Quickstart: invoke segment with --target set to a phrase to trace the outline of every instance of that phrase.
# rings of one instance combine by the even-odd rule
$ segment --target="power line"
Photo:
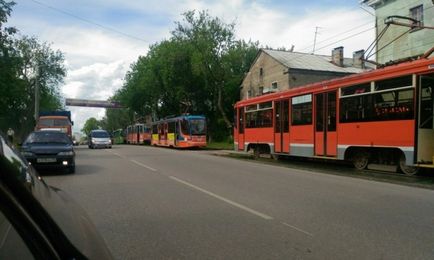
[[[97,26],[105,30],[107,30],[124,36],[140,41],[147,43],[149,43],[143,39],[140,38],[120,31],[110,27],[97,23],[87,19],[65,11],[55,7],[46,4],[36,0],[30,0],[33,2],[44,7],[55,11],[74,18],[83,22]]]
[[[317,45],[328,41],[337,37],[353,31],[360,28],[365,26],[369,24],[372,24],[372,22],[368,22],[351,28],[343,32],[336,34],[333,35],[328,38],[325,39],[320,41],[316,42]],[[301,52],[306,50],[312,48],[313,45],[310,45],[296,51],[298,51]]]

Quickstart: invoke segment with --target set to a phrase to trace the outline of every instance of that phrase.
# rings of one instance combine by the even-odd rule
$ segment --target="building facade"
[[[434,46],[434,29],[424,29],[416,28],[412,29],[406,26],[391,24],[377,43],[376,50],[377,50],[376,61],[381,64],[389,62],[422,55]],[[362,0],[361,3],[370,6],[375,9],[376,17],[376,35],[381,34],[386,25],[387,18],[391,16],[401,16],[411,18],[420,22],[419,25],[434,27],[434,1],[430,0]],[[409,24],[413,22],[410,20],[396,18],[400,23],[405,23]]]
[[[243,100],[253,97],[269,93],[276,92],[293,88],[311,83],[362,72],[373,67],[372,65],[366,64],[359,58],[363,58],[363,51],[354,52],[353,58],[343,58],[343,47],[339,47],[334,49],[331,56],[303,53],[262,49],[259,51],[249,71],[244,78],[240,87],[240,99]]]

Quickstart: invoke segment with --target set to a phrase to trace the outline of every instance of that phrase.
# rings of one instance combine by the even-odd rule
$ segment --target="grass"
[[[233,150],[234,146],[234,145],[231,141],[231,143],[223,141],[224,142],[209,142],[207,145],[206,149],[226,150]]]

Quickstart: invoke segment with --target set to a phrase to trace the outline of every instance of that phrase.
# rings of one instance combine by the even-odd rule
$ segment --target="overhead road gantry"
[[[65,105],[68,106],[90,107],[105,108],[124,108],[119,102],[111,101],[92,100],[82,99],[76,99],[66,98],[65,101]]]

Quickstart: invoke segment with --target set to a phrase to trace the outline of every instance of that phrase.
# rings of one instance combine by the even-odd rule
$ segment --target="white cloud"
[[[221,17],[226,23],[236,22],[236,36],[241,39],[259,41],[262,45],[290,48],[293,43],[296,51],[310,52],[316,26],[321,26],[316,53],[330,54],[332,47],[344,46],[346,56],[351,56],[351,52],[367,47],[374,40],[374,30],[325,47],[324,46],[374,26],[374,18],[358,8],[356,0],[353,8],[341,8],[329,5],[319,9],[304,10],[297,7],[297,11],[280,9],[270,1],[220,0],[205,1],[201,0],[158,0],[136,1],[104,0],[94,0],[85,4],[94,10],[117,10],[119,6],[126,10],[132,10],[136,13],[131,19],[124,17],[119,22],[114,19],[109,24],[95,20],[91,17],[83,17],[146,41],[140,41],[58,13],[53,16],[65,18],[59,23],[46,19],[41,13],[54,11],[39,6],[35,15],[27,13],[13,13],[11,21],[24,34],[36,35],[40,40],[54,43],[52,47],[65,53],[68,74],[61,89],[65,97],[103,100],[109,97],[122,86],[124,77],[131,63],[137,60],[139,55],[145,55],[151,44],[170,37],[170,33],[175,27],[174,22],[182,20],[181,13],[190,10],[209,10],[210,15]],[[104,114],[104,109],[70,107],[75,122],[74,131],[79,131],[88,117],[94,117],[101,119]],[[65,7],[71,2],[61,3],[53,2],[53,6]],[[366,25],[344,34],[341,33],[362,24]],[[338,36],[324,42],[324,40],[338,34]],[[82,0],[77,0],[78,6]],[[100,17],[95,13],[95,17]]]

